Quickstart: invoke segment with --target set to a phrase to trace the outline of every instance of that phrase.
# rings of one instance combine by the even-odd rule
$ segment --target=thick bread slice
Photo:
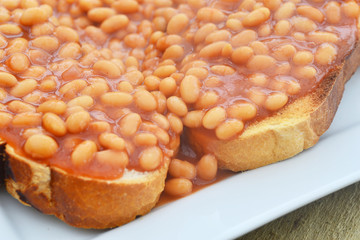
[[[329,127],[333,119],[343,94],[345,82],[350,79],[360,62],[360,45],[357,43],[341,64],[333,67],[320,84],[312,93],[298,99],[273,116],[251,125],[238,137],[235,139],[225,141],[219,140],[214,137],[209,138],[201,129],[187,129],[187,133],[190,143],[201,153],[212,153],[217,157],[220,168],[228,169],[234,171],[241,171],[253,169],[292,157],[305,149],[309,148],[316,144],[320,137]]]
[[[99,229],[115,227],[122,225],[135,219],[136,216],[143,215],[150,211],[158,201],[160,194],[163,190],[169,162],[168,158],[160,170],[149,172],[126,171],[120,179],[112,180],[102,180],[79,176],[72,175],[58,168],[38,163],[16,154],[13,147],[6,145],[5,167],[7,172],[6,187],[9,193],[25,205],[29,205],[46,214],[51,214],[56,216],[72,226],[84,228],[94,228]]]

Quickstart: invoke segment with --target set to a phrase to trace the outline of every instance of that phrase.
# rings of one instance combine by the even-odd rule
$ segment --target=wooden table
[[[237,239],[238,240],[279,240],[284,239],[305,240],[324,240],[328,239],[335,240],[351,240],[360,239],[360,182],[359,182],[307,205],[265,225]]]

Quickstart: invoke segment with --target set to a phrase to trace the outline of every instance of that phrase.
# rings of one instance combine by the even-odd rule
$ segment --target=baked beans
[[[285,108],[289,103],[310,92],[333,66],[341,63],[349,49],[353,48],[358,35],[359,3],[353,0],[345,1],[320,0],[313,3],[301,0],[284,1],[278,0],[211,1],[199,0],[178,1],[164,0],[147,1],[125,0],[121,1],[79,0],[57,1],[51,0],[7,1],[0,1],[0,60],[3,64],[0,73],[0,126],[3,130],[1,138],[19,143],[27,157],[44,159],[46,164],[65,165],[80,174],[89,169],[91,164],[106,165],[110,174],[103,178],[118,178],[128,166],[139,171],[152,171],[162,168],[165,159],[174,158],[177,151],[184,128],[195,128],[221,141],[230,141],[246,131],[247,126]],[[190,193],[196,178],[211,182],[217,170],[217,161],[215,156],[206,153],[199,162],[192,163],[175,158],[171,161],[169,174],[172,179],[167,181],[166,188],[169,193],[178,196]],[[40,140],[46,144],[37,145]]]

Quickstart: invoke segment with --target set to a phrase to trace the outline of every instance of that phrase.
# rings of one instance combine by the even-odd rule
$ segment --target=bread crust
[[[146,214],[155,206],[164,187],[169,162],[169,158],[165,160],[165,163],[161,169],[151,172],[144,172],[126,171],[121,178],[113,180],[103,180],[73,175],[53,166],[48,166],[26,158],[15,153],[14,148],[7,144],[5,148],[6,155],[4,161],[7,177],[5,180],[6,187],[9,193],[25,205],[31,206],[44,213],[54,215],[69,224],[76,227],[102,229],[116,227],[124,224],[133,220],[138,216]]]
[[[343,94],[345,84],[356,70],[360,62],[360,47],[357,42],[352,50],[339,65],[333,67],[314,91],[307,95],[296,100],[280,111],[275,115],[250,125],[239,137],[231,140],[221,140],[211,137],[211,138],[200,129],[187,129],[186,133],[190,143],[200,154],[208,153],[212,153],[217,157],[219,168],[228,169],[236,172],[258,168],[272,163],[287,159],[313,146],[318,142],[319,138],[329,127],[334,117]]]

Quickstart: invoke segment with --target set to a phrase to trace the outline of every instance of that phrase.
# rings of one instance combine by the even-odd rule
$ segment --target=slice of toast
[[[329,127],[334,117],[343,94],[345,84],[351,77],[356,70],[360,63],[360,45],[357,43],[354,47],[340,64],[334,66],[326,75],[319,86],[314,91],[307,95],[298,99],[281,110],[275,115],[258,122],[252,124],[237,138],[230,140],[220,140],[213,136],[211,137],[198,129],[187,129],[186,133],[192,145],[201,153],[212,153],[217,157],[220,168],[229,169],[235,172],[253,169],[289,158],[313,146],[318,142],[319,138]]]
[[[104,180],[85,177],[70,174],[59,168],[53,167],[38,163],[15,153],[14,149],[10,145],[6,145],[6,152],[7,156],[5,161],[7,176],[6,183],[6,187],[9,193],[15,198],[26,205],[31,206],[45,214],[51,214],[56,216],[70,225],[83,228],[97,228],[99,229],[110,228],[122,225],[133,220],[138,216],[143,215],[150,211],[158,201],[160,194],[163,190],[169,162],[168,158],[161,169],[150,172],[125,171],[124,175],[121,178],[113,180]]]

